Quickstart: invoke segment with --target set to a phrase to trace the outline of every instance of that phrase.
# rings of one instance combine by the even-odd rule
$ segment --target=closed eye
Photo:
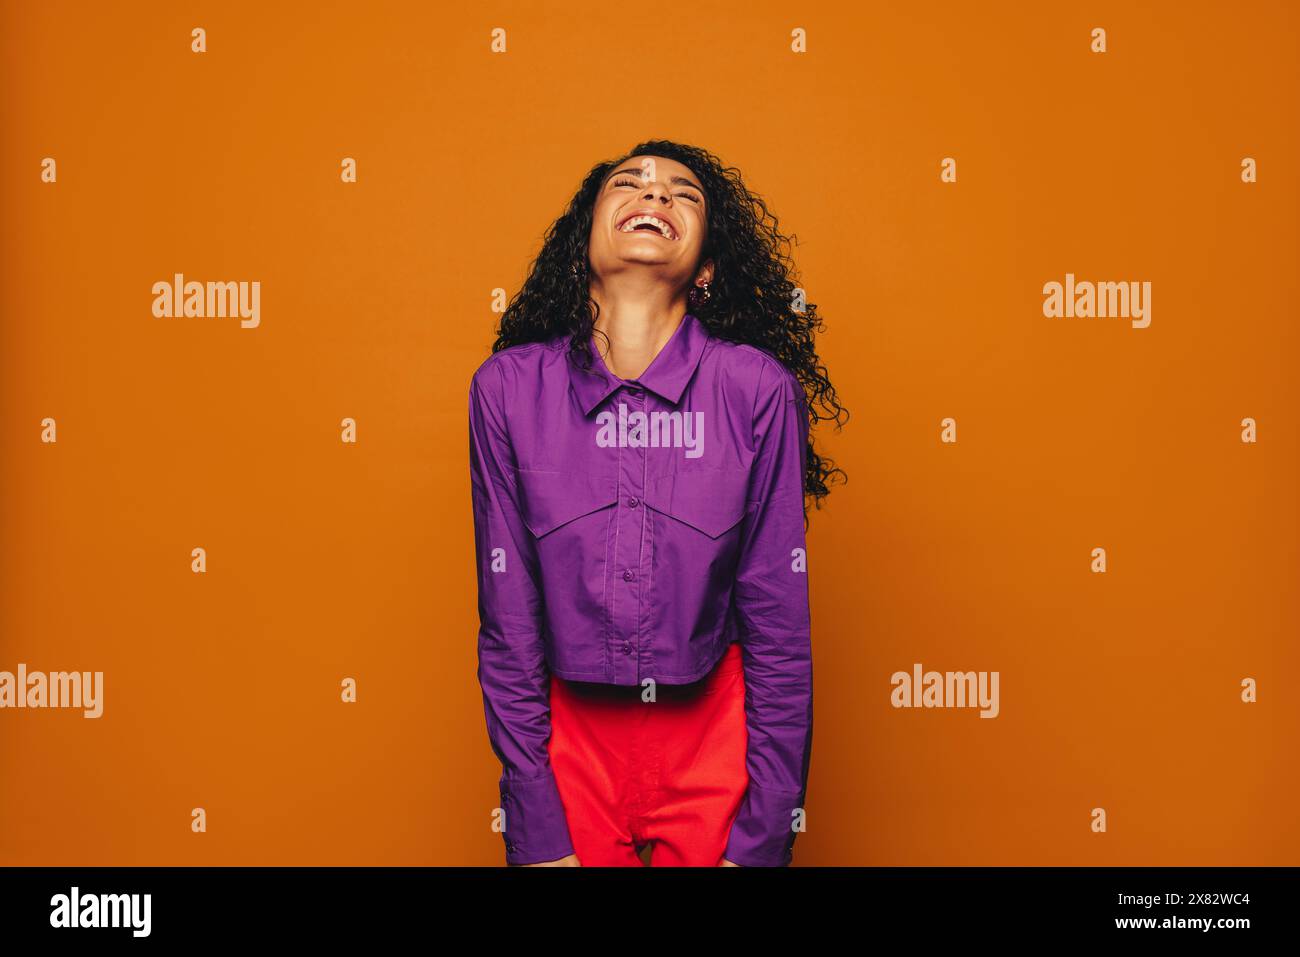
[[[638,187],[643,184],[630,178],[614,179],[610,186],[619,186],[624,185]],[[686,198],[697,204],[701,202],[700,198],[692,192],[680,192],[673,195]]]

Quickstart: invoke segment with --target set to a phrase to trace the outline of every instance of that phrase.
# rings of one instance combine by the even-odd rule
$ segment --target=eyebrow
[[[673,175],[669,181],[671,185],[684,185],[694,189],[703,194],[703,189],[690,179],[681,176]],[[606,184],[615,177],[624,174],[633,174],[640,178],[642,174],[641,168],[630,167],[609,174],[606,179]]]

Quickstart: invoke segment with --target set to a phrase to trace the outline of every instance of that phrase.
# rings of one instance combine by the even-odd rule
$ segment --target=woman
[[[638,865],[647,846],[654,865],[785,866],[802,825],[812,730],[811,646],[805,549],[806,495],[819,505],[834,469],[811,445],[811,422],[845,415],[813,346],[820,320],[789,278],[782,237],[762,202],[705,150],[654,139],[639,145],[621,160],[594,166],[564,214],[552,225],[525,284],[506,309],[491,355],[475,372],[470,387],[470,451],[479,597],[478,669],[490,741],[503,766],[500,815],[508,865]]]

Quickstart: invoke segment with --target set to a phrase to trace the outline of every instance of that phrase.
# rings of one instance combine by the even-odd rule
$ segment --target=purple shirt
[[[566,679],[621,685],[690,683],[706,676],[732,641],[741,642],[746,706],[748,790],[730,832],[725,857],[742,866],[788,865],[807,782],[812,724],[810,617],[805,552],[803,481],[808,424],[804,392],[796,377],[772,356],[754,347],[717,339],[689,313],[648,367],[636,380],[613,376],[591,345],[592,369],[585,372],[567,357],[568,337],[510,347],[490,356],[474,373],[469,394],[470,457],[479,603],[478,666],[490,742],[504,769],[500,782],[507,864],[525,864],[559,859],[574,852],[549,759],[549,672]]]

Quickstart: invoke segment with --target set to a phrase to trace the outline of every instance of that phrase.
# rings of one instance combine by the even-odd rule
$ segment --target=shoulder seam
[[[777,380],[778,384],[790,385],[797,392],[801,392],[802,388],[798,382],[797,376],[775,357],[764,350],[747,343],[736,343],[737,346],[755,354],[760,357],[766,369],[770,370],[774,367],[777,374]],[[787,397],[788,401],[795,399],[797,395]]]
[[[480,362],[472,377],[476,376],[481,371],[491,368],[495,368],[506,355],[519,356],[530,354],[540,349],[551,347],[553,343],[538,341],[518,344],[496,352],[492,352]]]

